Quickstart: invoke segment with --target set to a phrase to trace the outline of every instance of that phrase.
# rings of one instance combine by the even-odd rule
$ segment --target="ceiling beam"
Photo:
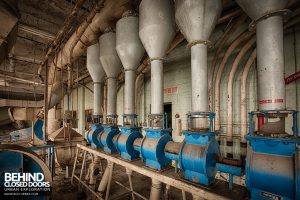
[[[18,28],[18,29],[30,34],[35,35],[48,40],[53,41],[55,39],[55,35],[51,33],[47,32],[43,30],[41,30],[33,26],[28,25],[23,23],[19,23]]]
[[[9,79],[17,80],[18,81],[27,83],[35,85],[41,85],[43,86],[44,84],[31,80],[25,79],[20,77],[9,75],[9,72],[8,72],[1,70],[0,71],[0,77],[6,78]]]
[[[0,85],[0,91],[3,92],[7,92],[12,91],[18,93],[30,93],[35,94],[33,93],[38,94],[44,94],[44,91],[40,89],[35,89],[31,87],[32,88],[28,87],[17,87],[13,85],[6,86]]]

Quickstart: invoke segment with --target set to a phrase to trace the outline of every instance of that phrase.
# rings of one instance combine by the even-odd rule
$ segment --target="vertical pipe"
[[[258,75],[258,80],[259,86],[258,90],[259,106],[259,110],[283,110],[286,108],[285,101],[285,94],[284,71],[284,65],[283,42],[283,23],[282,16],[275,16],[269,18],[262,21],[257,24],[256,32],[257,38],[257,53]]]
[[[247,78],[251,67],[256,58],[256,48],[251,54],[246,64],[245,65],[242,75],[241,81],[241,85],[240,89],[241,91],[240,102],[241,122],[241,140],[242,142],[246,142],[245,137],[247,133],[247,93],[246,89],[247,83]]]
[[[93,161],[91,165],[90,170],[89,185],[94,188],[96,183],[96,178],[95,173],[94,173],[97,168],[99,168],[100,162],[100,157],[99,157],[95,155],[93,155],[94,157]]]
[[[103,87],[102,83],[98,82],[94,82],[94,115],[102,115],[101,104],[102,106],[102,87]]]
[[[155,179],[152,179],[152,184],[151,189],[150,196],[149,200],[159,200],[160,198],[162,183],[159,181]]]
[[[111,166],[109,172],[108,179],[108,183],[107,187],[105,200],[108,200],[109,199],[110,191],[111,184],[113,171],[113,167],[114,163],[112,162],[111,161]]]
[[[214,98],[215,104],[215,114],[216,112],[215,121],[215,130],[220,130],[220,91],[221,79],[227,62],[229,58],[232,53],[238,46],[241,43],[246,39],[250,37],[253,33],[249,32],[250,31],[246,31],[242,33],[232,42],[232,43],[226,51],[219,66],[216,78],[215,85],[215,89],[214,87],[215,93],[215,100]]]
[[[45,79],[46,81],[44,89],[44,122],[43,139],[44,143],[46,143],[46,136],[47,126],[48,108],[48,104],[49,106],[48,99],[48,60],[46,60],[45,63]]]
[[[129,183],[132,197],[132,200],[135,200],[134,190],[133,190],[132,175],[132,170],[130,170],[126,168],[126,173],[128,176]]]
[[[117,86],[117,82],[116,78],[111,78],[110,76],[107,81],[107,115],[116,115],[116,108]]]
[[[124,113],[127,114],[134,114],[135,112],[135,78],[136,74],[135,70],[126,70],[125,73],[125,86],[124,109]]]
[[[152,60],[151,63],[151,114],[163,114],[163,103],[164,99],[163,94],[163,65],[162,60]]]
[[[104,193],[105,190],[107,186],[109,180],[108,180],[110,175],[110,171],[112,167],[113,163],[110,161],[108,161],[107,166],[103,175],[100,183],[98,188],[98,192],[103,193]]]
[[[233,84],[235,75],[239,66],[240,62],[247,52],[252,46],[256,41],[256,37],[252,37],[242,48],[241,50],[235,59],[232,65],[232,67],[229,75],[227,87],[227,141],[232,141],[233,131]]]
[[[50,134],[54,132],[55,131],[60,128],[60,126],[61,122],[58,120],[56,119],[60,119],[60,112],[61,112],[60,109],[56,109],[57,106],[53,107],[52,109],[48,110],[48,120],[47,133]],[[56,116],[57,113],[59,116]]]
[[[200,111],[204,112],[208,111],[208,86],[207,65],[207,46],[203,44],[197,44],[191,47],[191,64],[192,98],[192,112],[200,112]],[[203,118],[193,122],[193,128],[206,128],[208,127],[207,120]]]

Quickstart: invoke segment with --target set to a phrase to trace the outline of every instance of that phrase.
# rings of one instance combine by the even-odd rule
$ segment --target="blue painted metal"
[[[32,146],[30,149],[34,151],[42,149],[48,149],[48,166],[50,170],[52,177],[54,176],[55,164],[55,159],[54,144],[48,144],[50,145],[36,146]]]
[[[249,113],[250,123],[249,133],[246,137],[250,144],[247,154],[246,163],[246,180],[247,188],[251,193],[251,198],[260,200],[275,199],[285,199],[289,200],[294,199],[300,199],[299,170],[300,172],[299,163],[299,152],[298,145],[300,144],[300,140],[298,136],[298,111],[289,111],[285,110],[283,111],[273,111],[253,112]],[[267,137],[255,134],[254,114],[255,115],[265,116],[267,118],[269,113],[285,113],[293,115],[293,125],[292,129],[294,136],[279,138]]]
[[[119,152],[122,158],[129,160],[131,160],[135,159],[139,157],[140,152],[134,149],[133,144],[134,140],[138,138],[142,138],[143,137],[141,133],[141,127],[133,127],[135,128],[129,127],[120,127],[121,131],[119,135],[118,136],[116,144],[117,149]]]
[[[167,142],[172,141],[172,139],[170,135],[171,131],[171,129],[143,129],[146,131],[146,135],[143,139],[141,145],[141,158],[146,161],[146,166],[157,170],[161,170],[166,167],[171,163],[171,160],[166,158],[164,150],[165,146]]]
[[[34,132],[35,134],[38,139],[43,140],[43,120],[41,119],[37,119],[34,124],[34,128],[33,126]],[[47,133],[46,136],[47,138]]]
[[[184,173],[184,178],[188,180],[206,185],[210,185],[214,181],[217,170],[216,169],[216,162],[219,155],[220,154],[219,149],[219,145],[215,138],[215,133],[200,133],[196,132],[184,131],[183,133],[185,136],[185,141],[180,152],[180,157],[179,161],[181,169],[183,169]]]
[[[116,147],[119,152],[121,157],[128,160],[132,160],[138,158],[139,158],[140,151],[135,149],[133,145],[134,140],[138,138],[142,138],[143,137],[141,133],[141,127],[137,127],[137,115],[135,114],[124,114],[123,117],[123,127],[120,127],[120,134],[119,134],[115,143]]]
[[[89,130],[87,131],[86,136],[87,141],[91,144],[92,147],[97,148],[103,148],[103,145],[100,143],[98,138],[101,137],[98,135],[101,135],[103,133],[104,129],[102,125],[100,124],[92,124]]]
[[[105,152],[112,154],[117,152],[116,146],[115,145],[113,141],[113,137],[120,133],[119,128],[119,127],[115,125],[103,125],[104,130],[101,135],[100,133],[98,136],[98,138],[99,144],[103,147]]]
[[[216,167],[216,163],[220,154],[218,142],[215,139],[216,134],[213,130],[214,113],[210,112],[197,112],[195,113],[189,113],[188,115],[189,127],[193,127],[192,122],[192,118],[199,117],[205,117],[209,118],[210,123],[208,132],[184,131],[185,139],[184,143],[181,148],[179,156],[180,156],[179,161],[181,169],[183,169],[184,173],[184,178],[188,180],[206,185],[210,185],[214,181],[217,170]]]
[[[229,175],[229,189],[232,190],[233,186],[233,180],[234,176],[242,176],[242,171],[240,167],[229,165],[221,163],[217,163],[216,166],[218,171],[225,173],[228,173]]]
[[[179,161],[180,157],[179,155],[167,152],[165,152],[165,157],[171,160],[178,161]]]

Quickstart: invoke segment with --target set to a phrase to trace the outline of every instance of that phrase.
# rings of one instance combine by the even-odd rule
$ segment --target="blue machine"
[[[153,115],[149,115],[149,122],[151,129],[145,129],[146,133],[146,135],[143,139],[141,143],[140,154],[141,152],[141,158],[146,161],[146,166],[152,168],[152,169],[161,170],[167,166],[171,163],[170,159],[166,158],[164,150],[165,146],[167,142],[172,141],[170,134],[172,130],[167,128],[167,119],[166,115],[155,115],[151,114]],[[153,124],[154,120],[155,122],[159,121],[163,121],[163,129],[157,129],[153,128]]]
[[[114,145],[113,138],[117,135],[119,134],[119,127],[115,124],[117,124],[117,115],[110,115],[108,116],[107,117],[107,124],[102,126],[104,129],[102,133],[98,135],[98,140],[101,147],[103,147],[105,152],[108,153],[112,154],[117,152],[116,146]]]
[[[198,118],[209,118],[209,128],[207,132],[201,132],[189,130],[187,131],[182,131],[185,136],[185,140],[180,151],[180,157],[179,161],[180,165],[184,172],[184,178],[188,180],[206,185],[210,184],[214,181],[215,177],[217,171],[216,166],[220,153],[219,149],[219,145],[215,138],[216,133],[213,130],[213,123],[215,114],[212,112],[196,112],[188,114],[189,127],[193,127],[192,123],[193,119]]]
[[[87,141],[93,146],[91,147],[98,148],[103,148],[103,146],[99,141],[98,139],[103,132],[104,130],[103,126],[101,125],[102,121],[102,116],[98,115],[94,115],[93,118],[93,123],[88,131],[87,130],[86,137]]]
[[[44,122],[43,120],[38,118],[35,122],[33,128],[34,132],[38,139],[43,140],[43,122]],[[47,134],[46,135],[47,137]]]
[[[296,199],[300,199],[300,165],[299,148],[297,147],[300,143],[298,135],[298,111],[288,111],[269,111],[253,112],[249,113],[250,125],[249,133],[245,138],[251,143],[247,153],[246,164],[246,180],[247,188],[251,193],[251,198],[260,200],[279,199],[289,200]],[[265,136],[254,131],[254,115],[263,116],[266,120],[270,115],[273,116],[277,114],[292,114],[293,118],[293,125],[292,129],[294,136],[276,137]]]
[[[133,114],[124,114],[123,117],[123,127],[120,127],[121,131],[119,135],[117,137],[115,144],[119,152],[121,157],[128,160],[131,160],[139,158],[139,156],[140,152],[134,149],[133,144],[134,140],[138,138],[142,138],[143,137],[141,133],[141,127],[137,127],[137,115]]]

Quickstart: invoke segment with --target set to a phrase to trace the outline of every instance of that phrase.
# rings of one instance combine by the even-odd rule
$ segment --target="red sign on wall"
[[[177,94],[177,86],[173,86],[175,87],[170,87],[164,88],[164,94]]]

